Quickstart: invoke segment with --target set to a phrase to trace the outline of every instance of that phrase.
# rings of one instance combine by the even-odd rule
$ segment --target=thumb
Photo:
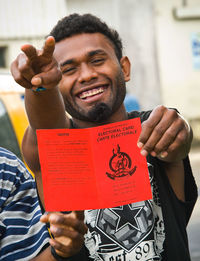
[[[40,221],[43,223],[48,223],[49,221],[49,214],[50,213],[46,212],[40,217]]]
[[[37,75],[35,76],[31,79],[31,84],[35,86],[39,86],[42,85],[42,78]]]
[[[58,85],[58,84],[62,77],[61,71],[56,67],[52,67],[48,72],[42,72],[34,76],[31,80],[31,84],[36,87],[42,86],[46,88],[46,89],[50,89]]]

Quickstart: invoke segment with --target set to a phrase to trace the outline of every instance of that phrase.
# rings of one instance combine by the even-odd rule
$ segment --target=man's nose
[[[92,80],[93,79],[97,78],[97,73],[93,67],[92,66],[85,63],[83,63],[82,65],[81,63],[80,70],[78,81],[81,83],[88,82]]]

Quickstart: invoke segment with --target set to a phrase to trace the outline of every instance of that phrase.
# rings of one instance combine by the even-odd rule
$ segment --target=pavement
[[[194,148],[196,149],[192,149],[189,155],[192,168],[193,172],[198,188],[198,199],[195,206],[190,220],[187,228],[188,234],[190,252],[192,261],[200,261],[200,148]]]

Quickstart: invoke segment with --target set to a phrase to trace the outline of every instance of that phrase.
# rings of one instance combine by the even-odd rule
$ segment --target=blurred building
[[[66,1],[62,0],[57,1],[55,0],[50,1],[46,0],[4,0],[0,0],[0,72],[4,72],[9,70],[10,64],[13,60],[19,54],[21,45],[28,43],[35,45],[37,48],[41,48],[44,38],[60,18],[66,15]]]
[[[161,86],[162,100],[167,106],[173,107],[177,107],[180,112],[188,119],[193,127],[194,133],[194,142],[198,142],[200,144],[200,66],[200,0],[168,0],[166,1],[154,0],[155,8],[155,15],[156,37],[157,51],[159,67],[160,85]]]
[[[11,62],[19,52],[21,45],[27,42],[35,45],[39,48],[42,46],[44,38],[59,19],[67,14],[75,12],[82,13],[86,13],[90,12],[98,16],[107,22],[111,26],[118,30],[124,42],[124,54],[129,56],[132,63],[132,80],[127,84],[128,93],[133,95],[139,102],[141,109],[148,109],[160,104],[164,104],[170,107],[175,107],[190,121],[193,126],[196,140],[200,139],[200,54],[200,0],[115,0],[16,0],[0,0],[0,72],[8,71]]]

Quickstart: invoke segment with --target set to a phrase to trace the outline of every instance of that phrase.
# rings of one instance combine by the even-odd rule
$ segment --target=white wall
[[[195,69],[193,65],[193,60],[191,44],[191,37],[192,33],[200,32],[200,19],[196,20],[191,20],[179,21],[174,19],[172,12],[173,7],[181,7],[182,1],[180,0],[154,0],[156,12],[156,35],[158,55],[163,102],[168,106],[176,107],[189,119],[200,119],[200,69]],[[200,7],[200,0],[191,0],[187,1],[188,7],[196,9]]]

